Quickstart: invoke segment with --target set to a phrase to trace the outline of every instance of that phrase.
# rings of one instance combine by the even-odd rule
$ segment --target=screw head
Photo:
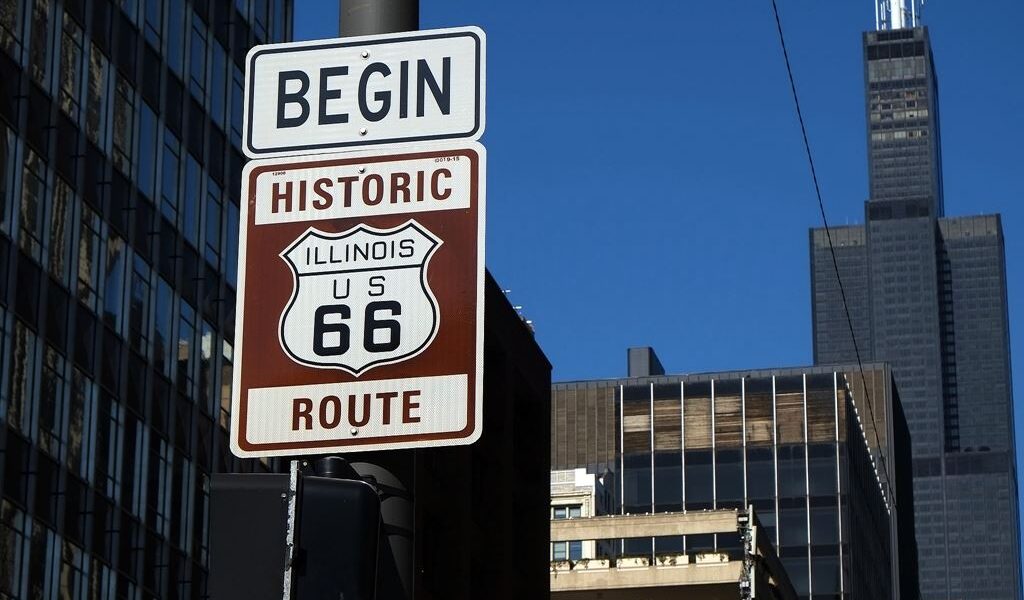
[[[359,135],[364,136],[367,134],[367,129],[365,128],[360,128],[359,131]]]
[[[365,50],[361,52],[361,56],[363,59],[367,59],[369,56],[369,52]]]
[[[359,430],[356,428],[354,427],[350,429],[351,436],[352,435],[354,436],[357,435]]]
[[[358,169],[358,173],[362,174],[365,173],[366,169],[365,167],[359,167]]]

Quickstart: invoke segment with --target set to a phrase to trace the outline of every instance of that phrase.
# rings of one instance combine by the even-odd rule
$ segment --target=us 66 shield
[[[236,361],[232,392],[232,450],[242,457],[329,453],[472,443],[479,437],[481,424],[485,150],[479,143],[410,146],[393,154],[357,153],[251,161],[244,171],[239,250],[239,285],[236,309]]]

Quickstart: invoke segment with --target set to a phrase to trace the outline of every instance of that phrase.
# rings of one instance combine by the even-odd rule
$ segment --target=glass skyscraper
[[[861,360],[889,361],[893,368],[910,429],[913,452],[914,496],[922,597],[929,599],[975,598],[1018,599],[1021,594],[1016,473],[1003,234],[999,215],[948,218],[944,216],[937,77],[927,28],[917,27],[865,33],[864,40],[870,197],[865,207],[866,225],[832,228],[832,240]],[[824,228],[810,231],[814,357],[817,365],[857,359]]]
[[[205,596],[208,561],[208,474],[217,471],[264,470],[260,461],[239,461],[230,454],[226,431],[229,422],[241,154],[243,64],[249,46],[289,39],[292,0],[0,0],[0,420],[0,598],[83,599],[199,598]]]

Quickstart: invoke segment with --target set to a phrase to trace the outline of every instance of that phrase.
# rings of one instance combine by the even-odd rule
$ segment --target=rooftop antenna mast
[[[893,30],[917,27],[920,23],[921,12],[924,4],[924,0],[875,0],[876,30]]]

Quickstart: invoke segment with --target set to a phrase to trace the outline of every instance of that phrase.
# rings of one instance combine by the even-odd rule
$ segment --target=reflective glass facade
[[[906,412],[913,448],[914,494],[922,595],[929,599],[972,597],[1020,599],[1019,554],[1018,515],[1003,239],[999,215],[944,218],[937,85],[927,28],[865,33],[866,96],[871,197],[865,206],[866,225],[832,229],[833,240],[861,359],[891,362]],[[818,365],[857,359],[824,230],[814,229],[810,238],[815,361]]]
[[[237,244],[243,60],[251,45],[290,37],[291,0],[0,0],[0,420],[0,598],[199,598],[205,595],[208,555],[208,474],[215,471],[253,471],[267,468],[258,461],[238,461],[230,455],[226,434],[229,418]]]
[[[564,428],[553,422],[552,468],[568,468],[573,460],[593,470],[595,464],[613,473],[617,513],[634,514],[740,508],[751,505],[771,535],[788,575],[800,595],[807,598],[899,598],[900,545],[897,511],[901,496],[895,476],[901,450],[890,443],[900,429],[901,417],[890,374],[884,365],[870,366],[869,395],[853,378],[854,371],[818,368],[561,383],[553,387],[553,415],[559,415],[574,403],[575,425]],[[624,539],[619,550],[626,555],[658,555],[715,551],[731,554],[739,550],[739,541],[725,535]],[[612,457],[606,461],[603,444],[593,441],[605,435],[599,420],[591,420],[600,410],[613,413]],[[566,439],[585,440],[580,452],[564,454],[559,445],[572,446]]]

